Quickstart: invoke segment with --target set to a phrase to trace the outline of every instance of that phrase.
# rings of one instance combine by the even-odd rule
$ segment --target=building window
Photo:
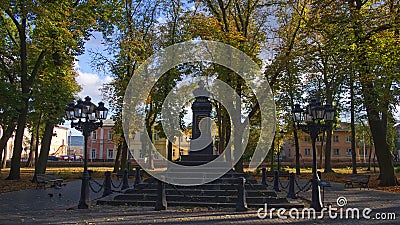
[[[307,148],[305,150],[305,154],[306,156],[310,156],[311,155],[310,150],[311,149]]]
[[[353,155],[352,154],[352,149],[347,149],[346,151],[346,155],[349,156]]]
[[[153,140],[155,141],[159,140],[159,135],[156,133],[154,133],[153,138],[154,136]]]
[[[351,136],[347,136],[346,139],[347,144],[348,143],[351,142]]]
[[[114,159],[114,149],[108,149],[107,158],[110,159]]]
[[[334,149],[333,153],[335,156],[339,156],[340,155],[339,150],[340,149]]]
[[[112,140],[113,136],[113,134],[112,130],[108,130],[108,140]]]
[[[316,141],[319,142],[325,141],[325,137],[321,136],[318,136]]]
[[[96,159],[96,149],[92,149],[91,152],[91,159]]]
[[[304,136],[304,141],[306,142],[310,142],[310,137],[308,136]]]
[[[97,138],[97,133],[98,132],[94,131],[92,133],[92,140],[96,140]]]
[[[334,139],[333,141],[335,142],[339,142],[339,136],[334,136],[333,140]]]

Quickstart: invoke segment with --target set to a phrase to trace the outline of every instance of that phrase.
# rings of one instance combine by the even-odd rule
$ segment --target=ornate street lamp
[[[99,106],[98,107],[91,102],[91,97],[87,96],[84,101],[80,100],[77,101],[77,104],[71,103],[68,105],[65,111],[67,120],[71,120],[71,127],[76,129],[82,132],[84,137],[84,154],[83,158],[84,164],[84,169],[82,177],[81,194],[80,200],[78,206],[79,209],[86,209],[90,206],[89,197],[89,182],[90,176],[88,172],[87,165],[87,141],[90,133],[96,130],[103,125],[102,121],[106,119],[108,111],[103,102],[99,102]]]
[[[299,129],[310,135],[312,142],[313,157],[312,174],[312,200],[311,207],[318,211],[322,209],[323,205],[322,205],[320,189],[319,184],[319,178],[317,173],[316,156],[316,140],[319,134],[325,131],[330,131],[332,126],[333,121],[335,116],[335,109],[331,108],[329,104],[322,106],[319,98],[313,98],[304,110],[301,108],[299,104],[295,104],[295,106],[292,112],[294,121]]]

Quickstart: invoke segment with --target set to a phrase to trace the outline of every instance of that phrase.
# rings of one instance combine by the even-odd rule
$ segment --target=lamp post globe
[[[89,208],[90,204],[89,193],[89,182],[91,178],[87,166],[87,143],[90,133],[96,130],[103,125],[102,121],[106,119],[108,110],[104,105],[104,103],[100,102],[98,108],[93,102],[92,104],[91,99],[88,95],[84,101],[80,100],[77,100],[76,104],[73,102],[68,105],[65,110],[66,119],[71,121],[71,127],[81,131],[84,137],[84,149],[83,164],[84,170],[82,176],[81,194],[78,206],[79,209],[85,209]]]

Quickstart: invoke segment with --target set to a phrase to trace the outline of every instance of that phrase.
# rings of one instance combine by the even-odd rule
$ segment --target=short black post
[[[240,177],[239,180],[238,186],[237,190],[238,190],[237,194],[236,211],[239,212],[247,211],[247,203],[246,199],[245,184],[246,180],[244,177]]]
[[[155,210],[157,211],[166,210],[167,208],[166,194],[165,189],[165,183],[163,181],[159,180],[158,179],[157,196],[157,197],[155,205]]]
[[[289,176],[289,190],[287,196],[287,198],[292,198],[292,199],[296,198],[295,189],[294,191],[295,187],[295,175],[294,173],[290,173]]]
[[[103,194],[102,196],[104,197],[109,195],[112,194],[111,181],[111,173],[112,172],[108,171],[106,172],[105,172],[104,189]]]
[[[135,185],[140,184],[141,182],[141,180],[140,167],[136,167],[135,176],[134,186]]]
[[[267,182],[266,167],[265,169],[263,166],[262,171],[262,179],[261,184],[267,186],[268,186],[267,183]]]
[[[279,185],[279,171],[274,171],[274,185],[273,189],[278,192],[280,192]]]
[[[125,168],[124,171],[123,178],[122,183],[123,181],[122,185],[121,190],[124,190],[129,188],[128,173],[128,169]]]

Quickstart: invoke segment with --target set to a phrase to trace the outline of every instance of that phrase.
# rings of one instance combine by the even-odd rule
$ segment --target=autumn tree
[[[24,1],[6,0],[1,5],[1,18],[5,26],[1,26],[2,33],[6,35],[6,41],[1,49],[9,49],[13,51],[2,51],[0,57],[3,61],[1,69],[3,74],[7,74],[15,80],[16,89],[14,101],[18,103],[17,112],[17,122],[15,134],[14,148],[11,163],[11,168],[8,179],[20,179],[20,164],[22,149],[23,136],[34,85],[38,77],[46,68],[43,63],[45,57],[52,58],[53,65],[57,65],[64,62],[63,55],[74,56],[82,52],[84,40],[89,34],[90,27],[95,24],[96,14],[95,6],[99,2],[85,1],[87,2],[73,1],[54,2],[40,1]]]

